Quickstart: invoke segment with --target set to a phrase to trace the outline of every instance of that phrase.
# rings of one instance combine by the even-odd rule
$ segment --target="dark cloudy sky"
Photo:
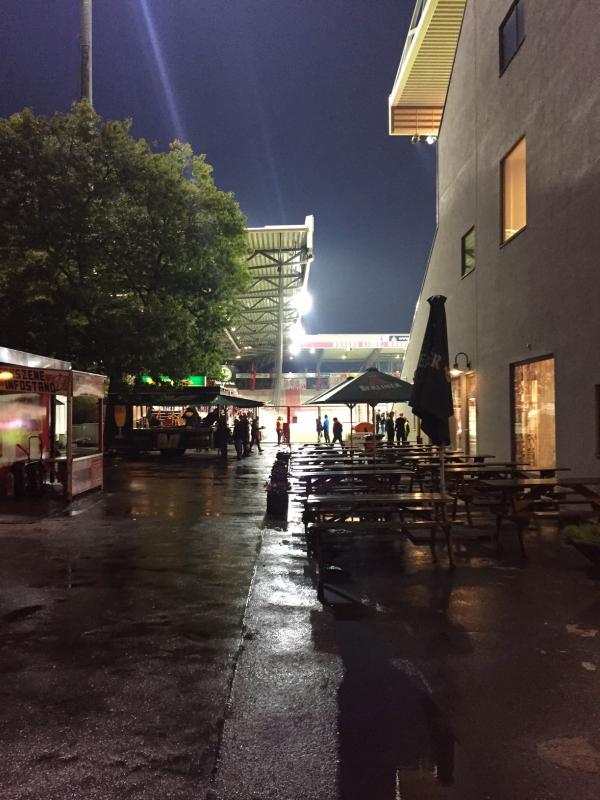
[[[94,0],[94,104],[101,116],[113,118],[133,117],[133,133],[165,147],[172,138],[184,138],[213,165],[218,188],[234,192],[251,226],[303,223],[306,214],[315,214],[315,256],[309,286],[316,304],[304,323],[310,332],[408,332],[435,225],[435,148],[387,135],[387,96],[391,90],[415,0]],[[3,0],[0,33],[0,116],[30,106],[39,114],[67,110],[79,92],[79,0]]]

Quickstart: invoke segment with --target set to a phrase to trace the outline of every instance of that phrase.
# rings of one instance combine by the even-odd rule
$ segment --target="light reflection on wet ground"
[[[552,536],[534,536],[528,565],[509,549],[500,563],[485,544],[459,544],[456,571],[431,565],[428,549],[381,537],[332,537],[326,546],[326,568],[319,602],[315,564],[307,559],[297,505],[292,503],[289,523],[266,520],[263,485],[274,452],[223,467],[198,460],[114,462],[108,470],[105,496],[75,506],[73,516],[24,527],[0,527],[0,633],[2,800],[157,798],[229,800],[431,800],[504,800],[517,796],[541,800],[597,800],[597,773],[562,766],[576,736],[578,754],[594,752],[597,673],[580,666],[599,662],[597,638],[571,635],[568,630],[593,630],[600,609],[597,589],[574,554],[560,550]],[[538,755],[551,753],[554,764]]]
[[[563,622],[572,616],[589,619],[600,610],[597,587],[588,580],[585,567],[558,546],[553,531],[532,536],[530,562],[524,565],[515,547],[499,563],[489,543],[459,541],[456,571],[432,566],[428,549],[378,536],[350,537],[330,535],[320,603],[312,603],[302,588],[310,585],[316,596],[318,579],[316,568],[303,557],[302,527],[296,514],[283,533],[265,529],[260,569],[246,620],[253,634],[240,659],[234,689],[235,703],[225,729],[222,758],[215,785],[218,798],[270,797],[343,800],[504,800],[516,796],[542,800],[558,800],[575,794],[586,800],[597,800],[597,776],[582,769],[561,772],[535,755],[539,743],[556,730],[578,730],[591,753],[598,752],[597,727],[586,710],[596,706],[593,684],[581,675],[579,647],[568,641]],[[565,685],[565,670],[579,683]],[[268,778],[276,775],[276,793]]]
[[[118,460],[108,464],[105,493],[76,501],[68,516],[26,526],[0,526],[3,559],[0,568],[0,690],[3,708],[0,740],[2,800],[48,800],[56,798],[188,798],[202,795],[212,770],[234,662],[241,642],[243,615],[255,563],[264,511],[262,484],[269,464],[254,456],[252,463],[221,465],[199,461],[163,462],[157,459],[130,463]]]

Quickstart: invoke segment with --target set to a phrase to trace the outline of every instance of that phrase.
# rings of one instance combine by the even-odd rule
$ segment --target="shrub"
[[[564,527],[561,531],[561,538],[563,541],[570,539],[574,541],[583,542],[600,545],[600,523],[586,523],[581,525],[573,524]]]

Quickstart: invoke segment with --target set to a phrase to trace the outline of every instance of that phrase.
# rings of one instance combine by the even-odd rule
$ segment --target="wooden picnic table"
[[[406,468],[383,465],[376,466],[370,465],[358,465],[349,468],[343,465],[313,470],[309,469],[299,472],[293,477],[301,483],[305,483],[305,495],[314,493],[317,487],[326,488],[332,491],[346,490],[349,488],[352,492],[372,488],[381,488],[381,484],[387,485],[389,490],[398,485],[401,477],[410,478],[410,473]]]
[[[600,518],[600,493],[590,487],[600,486],[600,477],[555,476],[553,477],[539,477],[523,476],[519,477],[481,480],[478,484],[489,492],[500,493],[501,497],[496,509],[497,524],[496,539],[499,547],[500,528],[504,520],[512,521],[516,525],[522,554],[525,556],[523,534],[534,515],[540,515],[554,519],[559,522],[577,521],[586,518]],[[579,505],[590,505],[589,510],[581,512],[573,507]],[[545,472],[549,468],[539,467],[539,472]],[[556,472],[568,468],[552,468]]]
[[[290,464],[292,469],[299,467],[307,467],[313,465],[330,465],[335,463],[346,464],[381,464],[390,463],[387,459],[375,458],[366,458],[362,456],[339,453],[337,454],[327,454],[295,458],[291,459]]]
[[[435,548],[437,530],[441,528],[445,536],[450,564],[453,565],[453,559],[451,535],[452,525],[446,509],[453,501],[452,495],[436,492],[410,492],[412,493],[343,495],[338,494],[322,495],[309,495],[305,500],[304,520],[307,540],[320,551],[320,537],[323,530],[340,529],[381,529],[401,532],[409,535],[411,528],[426,527],[430,532],[429,543],[433,560],[437,560]]]

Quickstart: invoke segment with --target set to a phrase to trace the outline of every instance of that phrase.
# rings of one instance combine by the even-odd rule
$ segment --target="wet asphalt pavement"
[[[458,544],[457,570],[431,567],[428,549],[381,537],[332,538],[327,548],[322,603],[317,599],[315,567],[307,560],[297,504],[291,504],[287,525],[266,520],[263,485],[275,452],[267,452],[224,467],[201,458],[108,463],[105,493],[77,502],[71,516],[0,523],[0,799],[5,800],[112,800],[118,798],[196,800],[428,800],[438,798],[469,800],[596,800],[600,795],[600,586],[578,554],[557,543],[553,530],[533,531],[528,535],[528,562],[522,562],[510,535],[500,562],[485,539]]]

